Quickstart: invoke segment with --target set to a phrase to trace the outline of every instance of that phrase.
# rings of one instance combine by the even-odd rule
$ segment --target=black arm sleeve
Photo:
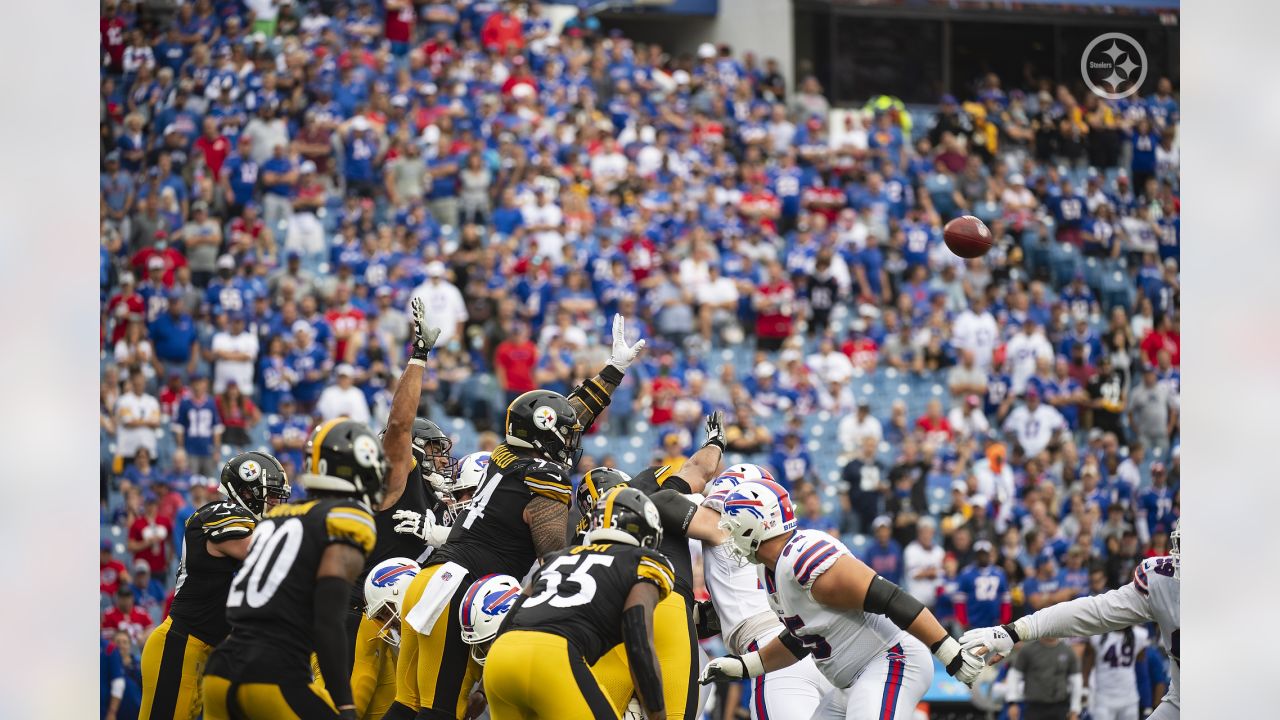
[[[803,645],[801,640],[794,635],[788,628],[778,636],[780,641],[784,646],[797,660],[801,660],[810,654],[811,650]]]
[[[918,599],[902,591],[899,586],[877,575],[870,584],[864,602],[864,611],[886,616],[900,628],[904,630],[908,629],[925,607]]]
[[[673,489],[664,489],[649,496],[658,511],[663,527],[664,533],[685,536],[692,520],[697,511],[698,506],[686,498],[679,492]]]
[[[650,635],[647,627],[644,606],[636,605],[625,610],[623,614],[623,634],[626,653],[635,683],[635,691],[646,713],[652,714],[664,710],[663,684],[650,643]]]
[[[326,687],[336,707],[351,705],[353,701],[350,684],[352,651],[348,644],[345,628],[345,615],[347,611],[350,583],[341,577],[327,576],[316,580],[314,603],[314,640],[317,659]]]

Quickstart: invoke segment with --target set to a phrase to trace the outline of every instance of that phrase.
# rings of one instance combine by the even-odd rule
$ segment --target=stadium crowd
[[[1164,553],[1178,507],[1179,286],[1178,103],[1168,79],[1152,94],[1113,102],[1049,83],[1010,89],[993,75],[923,111],[881,95],[853,112],[834,112],[813,76],[789,88],[775,60],[707,43],[686,56],[631,40],[582,13],[555,31],[539,2],[195,0],[169,14],[106,0],[101,21],[102,644],[115,672],[138,674],[137,652],[171,597],[185,518],[216,495],[221,462],[240,450],[265,447],[296,473],[307,434],[318,420],[348,415],[381,430],[406,353],[409,298],[422,297],[441,333],[420,411],[454,434],[459,454],[495,446],[508,400],[537,386],[566,393],[603,362],[613,313],[649,345],[586,446],[579,473],[601,463],[634,469],[688,452],[705,413],[722,408],[730,417],[728,461],[761,463],[794,494],[803,524],[843,536],[867,563],[956,626],[981,625],[1124,582],[1140,558]],[[941,225],[962,213],[982,218],[999,242],[985,258],[962,262],[942,244]],[[998,572],[998,587],[976,579]]]

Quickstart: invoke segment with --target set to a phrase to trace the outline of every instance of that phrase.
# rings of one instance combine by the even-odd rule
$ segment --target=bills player
[[[1175,528],[1171,535],[1170,556],[1147,558],[1135,569],[1133,581],[1116,590],[1054,605],[1005,625],[971,630],[962,636],[961,641],[966,650],[985,648],[992,664],[1009,655],[1016,643],[1047,637],[1091,636],[1154,621],[1158,624],[1162,643],[1172,659],[1170,686],[1162,701],[1150,718],[1157,720],[1177,720],[1180,716],[1179,626],[1180,604],[1180,529]]]
[[[1136,666],[1145,661],[1143,655],[1148,642],[1148,632],[1144,626],[1139,625],[1120,631],[1114,631],[1091,637],[1085,649],[1083,663],[1086,686],[1090,689],[1090,714],[1093,720],[1138,720],[1139,695]]]
[[[703,671],[701,682],[754,678],[791,665],[812,654],[817,667],[835,688],[824,697],[813,717],[822,720],[909,717],[932,682],[933,666],[927,646],[953,677],[971,686],[983,666],[983,659],[961,647],[918,600],[875,573],[837,540],[822,532],[796,529],[796,517],[788,493],[776,483],[765,480],[743,483],[724,496],[720,526],[729,536],[729,550],[738,559],[756,564],[759,582],[768,592],[769,604],[787,628],[759,650],[713,659]]]
[[[703,564],[704,580],[720,623],[724,643],[730,651],[739,655],[757,650],[779,635],[784,628],[770,607],[768,595],[762,586],[754,567],[737,562],[730,543],[703,541]],[[806,657],[793,665],[773,671],[752,680],[749,706],[752,720],[808,720],[816,711],[823,696],[834,688],[818,670],[812,657]],[[751,464],[738,464],[730,467],[707,484],[702,507],[720,515],[723,511],[724,499],[743,482],[773,478],[764,467]]]

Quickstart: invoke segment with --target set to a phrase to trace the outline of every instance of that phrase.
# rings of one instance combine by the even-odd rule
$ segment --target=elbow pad
[[[341,577],[325,576],[316,580],[313,608],[314,612],[314,648],[326,688],[335,706],[340,707],[353,704],[348,664],[351,658],[351,650],[348,646],[344,618],[347,611],[350,588],[350,583]]]
[[[647,626],[644,607],[636,605],[626,609],[623,614],[623,635],[626,654],[635,682],[635,690],[645,711],[650,714],[664,710],[663,688],[662,679],[651,649],[650,633]]]
[[[897,585],[877,575],[872,581],[867,591],[863,605],[864,611],[887,616],[896,626],[906,631],[925,607],[919,600],[904,591]]]
[[[811,650],[805,646],[801,640],[788,629],[785,629],[778,637],[779,640],[788,651],[798,660],[802,660],[811,653]]]
[[[666,489],[649,496],[658,511],[659,516],[665,534],[674,534],[683,537],[687,535],[688,528],[699,506],[685,498],[679,491],[672,489]]]

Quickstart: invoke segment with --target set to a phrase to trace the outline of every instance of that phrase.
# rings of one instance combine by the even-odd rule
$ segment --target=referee
[[[1078,720],[1081,709],[1082,681],[1080,661],[1072,648],[1056,638],[1045,638],[1033,643],[1024,643],[1015,655],[1007,678],[1008,692],[1008,720]],[[1024,707],[1019,707],[1018,702],[1025,702]]]

